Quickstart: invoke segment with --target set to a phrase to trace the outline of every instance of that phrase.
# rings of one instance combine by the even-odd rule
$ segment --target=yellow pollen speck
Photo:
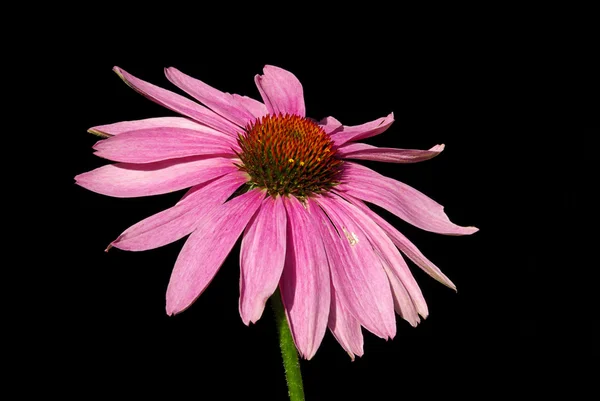
[[[317,162],[320,162],[322,160],[318,157],[316,158]]]
[[[290,158],[291,159],[288,159],[289,164],[290,163],[294,163],[295,162],[294,159]]]
[[[305,163],[301,161],[300,160],[300,164],[299,162],[300,166],[304,166]]]
[[[359,241],[359,240],[356,234],[352,232],[347,231],[346,228],[343,227],[342,229],[350,245],[351,246],[352,246],[356,245]]]

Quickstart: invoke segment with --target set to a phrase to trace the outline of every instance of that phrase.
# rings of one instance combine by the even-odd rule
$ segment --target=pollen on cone
[[[242,162],[241,169],[249,174],[254,186],[264,188],[273,196],[280,195],[292,195],[300,198],[327,191],[337,183],[336,179],[341,170],[342,160],[336,157],[336,152],[333,148],[333,143],[324,130],[311,120],[295,115],[267,115],[246,127],[246,131],[237,138],[242,152],[238,154]]]

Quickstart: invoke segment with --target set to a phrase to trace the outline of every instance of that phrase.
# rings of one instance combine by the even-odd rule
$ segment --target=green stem
[[[298,355],[290,330],[281,299],[281,295],[279,289],[270,298],[272,307],[274,311],[277,328],[279,336],[279,340],[285,373],[290,401],[305,401],[304,393]]]

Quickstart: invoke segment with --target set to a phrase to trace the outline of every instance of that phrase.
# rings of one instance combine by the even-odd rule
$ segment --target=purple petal
[[[216,156],[235,157],[235,152],[227,142],[215,137],[202,137],[196,132],[191,130],[178,128],[164,128],[160,127],[138,130],[123,133],[98,142],[94,145],[95,155],[114,161],[130,163],[148,163],[191,156],[208,155]]]
[[[373,203],[388,210],[400,218],[415,226],[427,231],[450,235],[469,235],[479,230],[474,227],[464,227],[453,224],[444,212],[442,206],[417,190],[403,183],[381,175],[366,167],[350,162],[345,162],[342,183],[335,189],[365,201]]]
[[[264,75],[255,75],[255,82],[266,106],[270,114],[291,114],[305,117],[305,106],[302,86],[299,80],[291,73],[278,67],[266,65],[263,70]]]
[[[246,180],[246,175],[240,171],[235,171],[211,182],[196,186],[189,191],[184,198],[173,207],[160,212],[141,221],[124,231],[111,245],[120,249],[132,251],[141,251],[156,248],[173,242],[189,234],[196,229],[204,216],[227,200]]]
[[[104,166],[77,176],[75,178],[77,184],[91,191],[114,197],[135,197],[155,195],[171,192],[191,187],[238,170],[234,163],[235,159],[221,158],[209,158],[201,156],[143,164],[118,163]]]
[[[318,124],[319,126],[324,129],[324,130],[327,134],[331,134],[335,132],[337,130],[342,128],[342,123],[333,117],[326,117],[319,121]]]
[[[324,336],[327,326],[330,303],[330,284],[328,263],[320,234],[315,235],[314,229],[316,222],[313,216],[313,209],[319,208],[314,203],[307,199],[307,209],[295,197],[283,198],[287,213],[287,244],[285,265],[280,283],[282,299],[296,346],[301,356],[306,359],[311,359],[316,352]]]
[[[220,115],[226,118],[241,127],[245,127],[250,122],[255,120],[254,116],[234,98],[231,94],[222,92],[210,86],[199,80],[189,76],[172,67],[165,69],[165,74],[172,83]]]
[[[172,272],[166,295],[166,310],[168,315],[177,314],[188,308],[202,293],[210,283],[249,221],[259,208],[265,195],[264,191],[252,190],[229,201],[209,212],[188,239],[182,249]]]
[[[168,128],[184,128],[196,130],[197,129],[208,128],[192,120],[182,117],[158,117],[139,120],[126,121],[92,127],[87,132],[102,136],[108,136],[117,135],[125,132],[151,128],[157,128],[161,127]]]
[[[286,229],[287,219],[283,199],[279,196],[275,199],[269,196],[264,200],[259,211],[247,226],[242,239],[240,255],[240,290],[239,309],[241,318],[245,324],[254,323],[261,317],[267,300],[274,293],[279,283],[284,266],[286,250]]]
[[[399,281],[399,283],[394,283],[391,279],[393,294],[396,299],[395,305],[399,308],[401,316],[408,317],[408,322],[415,325],[418,321],[409,320],[412,308],[409,303],[411,301],[418,313],[425,318],[428,314],[427,305],[420,289],[400,253],[386,234],[377,224],[355,206],[340,198],[332,198],[332,203],[336,209],[344,213],[355,225],[355,229],[360,230],[363,236],[368,242],[383,263],[383,266],[388,277],[394,275]],[[406,291],[404,291],[395,284],[401,284]],[[347,219],[345,224],[350,225]],[[408,300],[405,295],[409,296]]]
[[[389,282],[379,257],[375,252],[362,229],[345,211],[339,208],[339,201],[335,198],[321,196],[316,199],[328,216],[322,215],[319,226],[322,230],[329,262],[332,282],[339,300],[358,321],[365,328],[381,338],[394,338],[396,331],[393,297],[391,291]]]
[[[236,125],[212,111],[193,101],[180,95],[159,87],[137,78],[118,67],[112,68],[126,84],[146,97],[167,108],[191,118],[207,126],[236,137],[240,130]]]
[[[426,273],[436,280],[452,289],[456,290],[456,286],[439,268],[423,255],[417,247],[401,233],[384,219],[371,210],[361,201],[355,198],[345,195],[349,200],[382,228],[390,238],[395,245],[409,258]]]
[[[344,126],[342,130],[335,131],[331,135],[335,145],[340,146],[349,141],[356,141],[378,135],[387,130],[394,120],[393,112],[389,114],[389,115],[370,122],[355,126]]]
[[[414,163],[428,160],[440,154],[444,150],[444,145],[437,145],[429,150],[399,149],[397,148],[379,148],[374,146],[361,143],[348,143],[337,149],[338,155],[343,158],[366,160],[393,163]]]
[[[328,326],[331,332],[342,347],[349,355],[354,362],[355,356],[363,356],[363,337],[360,324],[348,311],[342,304],[337,297],[332,287],[332,295]]]

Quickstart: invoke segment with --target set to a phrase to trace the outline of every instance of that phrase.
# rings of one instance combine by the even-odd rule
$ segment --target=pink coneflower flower
[[[415,163],[437,156],[445,146],[437,145],[428,150],[380,148],[358,142],[386,131],[393,122],[393,114],[356,126],[346,126],[330,116],[318,122],[306,116],[302,85],[292,73],[274,66],[265,66],[262,74],[254,78],[263,102],[241,95],[224,93],[171,67],[164,70],[168,79],[200,103],[138,79],[116,66],[113,70],[133,89],[152,100],[182,115],[116,123],[90,128],[90,132],[106,137],[95,144],[96,155],[116,162],[75,177],[77,184],[95,192],[114,197],[135,197],[155,195],[191,188],[175,206],[149,217],[124,231],[110,246],[136,252],[162,246],[189,235],[175,263],[166,294],[166,310],[169,315],[180,313],[190,306],[207,287],[241,235],[239,312],[245,325],[260,319],[267,299],[279,288],[296,347],[303,358],[310,359],[318,348],[328,328],[351,357],[363,355],[362,326],[382,339],[393,338],[396,332],[395,312],[414,327],[428,315],[427,304],[402,255],[403,254],[436,280],[455,290],[454,284],[403,235],[366,206],[365,202],[374,203],[420,229],[448,235],[463,235],[475,233],[477,228],[456,226],[447,218],[442,206],[415,189],[349,160],[369,160],[393,163]]]

